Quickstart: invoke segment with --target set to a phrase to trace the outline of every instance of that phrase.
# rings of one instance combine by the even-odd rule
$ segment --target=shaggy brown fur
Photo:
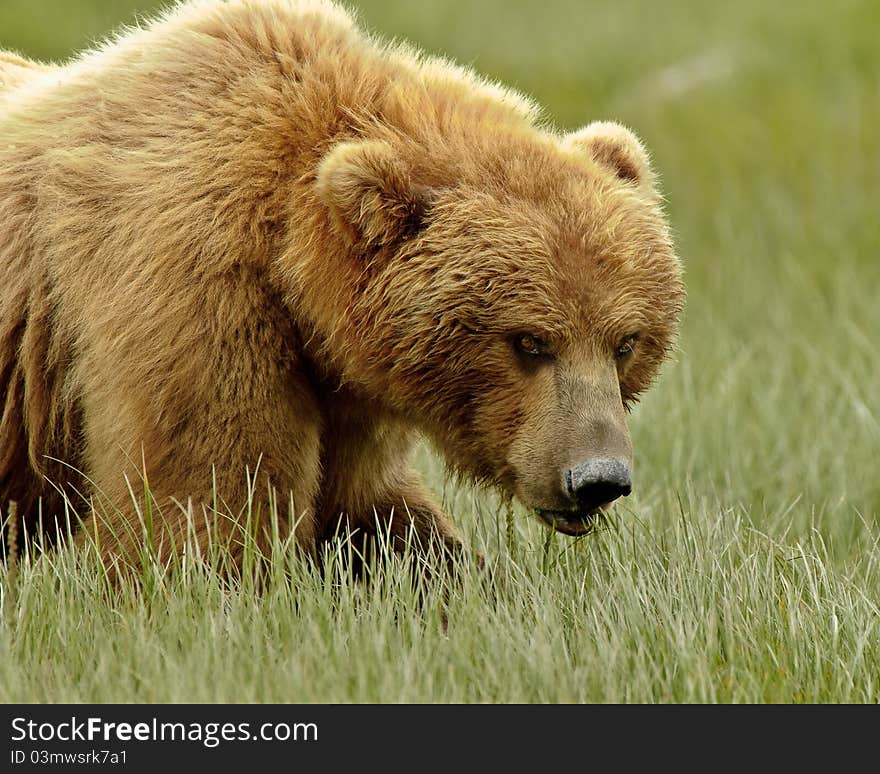
[[[266,512],[269,484],[298,513],[294,539],[308,553],[343,520],[368,531],[378,515],[396,536],[413,524],[420,537],[454,546],[456,533],[408,464],[417,430],[429,435],[456,468],[537,508],[566,508],[561,471],[594,453],[630,456],[623,411],[651,381],[674,339],[683,297],[680,273],[645,152],[632,133],[614,124],[595,124],[566,137],[539,126],[528,100],[449,64],[377,42],[356,28],[346,13],[329,3],[292,0],[203,0],[187,3],[60,68],[43,67],[4,53],[0,62],[0,505],[17,500],[28,532],[62,511],[60,495],[89,497],[98,506],[89,526],[107,558],[130,559],[143,531],[128,485],[144,471],[164,513],[158,538],[177,546],[190,529],[202,543],[215,489],[234,515],[247,497],[245,470],[258,471],[254,497]],[[537,349],[523,353],[523,335]]]

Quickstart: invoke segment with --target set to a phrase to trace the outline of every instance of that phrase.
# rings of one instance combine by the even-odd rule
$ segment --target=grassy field
[[[587,701],[877,702],[880,698],[880,134],[880,49],[876,44],[880,8],[869,0],[775,4],[752,0],[728,4],[498,0],[363,0],[357,4],[369,26],[461,60],[536,97],[559,126],[574,127],[599,117],[630,124],[646,140],[663,179],[679,250],[686,264],[689,298],[681,350],[631,420],[636,454],[636,494],[615,510],[606,530],[579,541],[551,534],[517,512],[512,535],[494,496],[445,483],[442,464],[426,452],[423,463],[472,545],[487,557],[489,577],[472,567],[445,591],[426,581],[415,591],[399,561],[366,586],[293,568],[293,583],[273,583],[265,593],[223,589],[217,579],[194,570],[149,583],[144,594],[108,592],[87,556],[65,552],[0,573],[0,697],[1,701],[550,702]],[[42,58],[63,58],[150,3],[91,0],[5,0],[0,7],[0,44]],[[449,627],[440,624],[445,596]]]

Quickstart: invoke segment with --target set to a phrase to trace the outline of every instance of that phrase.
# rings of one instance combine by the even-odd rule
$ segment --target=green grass
[[[89,556],[62,552],[0,574],[0,701],[879,701],[880,697],[880,328],[880,163],[880,49],[875,45],[880,11],[870,0],[799,4],[651,2],[612,3],[434,0],[418,3],[373,0],[359,4],[370,26],[452,56],[535,96],[558,124],[570,128],[597,118],[616,118],[634,127],[652,150],[687,271],[689,298],[681,351],[633,416],[637,493],[616,510],[606,530],[580,541],[550,534],[518,512],[513,541],[495,497],[444,483],[442,465],[426,452],[422,466],[449,504],[469,543],[487,557],[488,574],[466,564],[452,586],[411,578],[405,563],[392,559],[370,584],[352,584],[343,574],[295,568],[258,594],[249,583],[231,590],[194,567],[167,579],[153,574],[144,594],[108,590]],[[5,0],[0,10],[0,44],[45,58],[62,57],[146,3]]]

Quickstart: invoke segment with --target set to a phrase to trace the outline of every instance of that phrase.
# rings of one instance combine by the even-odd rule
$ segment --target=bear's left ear
[[[414,184],[407,166],[387,142],[366,140],[341,143],[332,148],[321,161],[318,169],[316,185],[319,194],[330,210],[337,224],[353,244],[367,249],[395,243],[419,230],[429,205],[429,189]]]
[[[620,179],[653,188],[653,176],[647,151],[634,133],[618,123],[612,122],[594,122],[581,129],[566,135],[563,139],[564,146],[573,151],[586,153],[592,160],[611,171]]]

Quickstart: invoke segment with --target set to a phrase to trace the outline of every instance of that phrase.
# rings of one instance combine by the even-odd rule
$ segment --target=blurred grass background
[[[224,612],[202,601],[172,600],[178,623],[156,623],[138,602],[130,601],[130,624],[120,636],[116,617],[96,613],[91,635],[74,626],[91,593],[82,577],[62,611],[50,595],[64,577],[47,568],[22,574],[0,630],[0,699],[424,701],[443,700],[617,700],[876,701],[880,696],[876,672],[880,610],[880,147],[880,5],[867,0],[775,4],[752,0],[731,4],[638,0],[603,2],[504,0],[363,0],[353,4],[369,27],[463,62],[536,98],[559,127],[573,128],[595,119],[618,119],[636,130],[653,153],[686,269],[689,298],[680,353],[633,416],[637,493],[618,509],[611,530],[581,542],[551,537],[522,517],[517,523],[519,552],[499,537],[501,515],[493,499],[445,483],[441,465],[426,452],[424,466],[476,547],[503,560],[510,581],[497,599],[475,594],[451,610],[449,640],[416,614],[401,625],[395,591],[377,592],[366,614],[355,602],[335,619],[322,611],[320,594],[293,612],[283,598],[243,601]],[[123,22],[130,23],[158,7],[138,0],[1,0],[0,45],[39,59],[64,59]],[[227,679],[209,678],[220,619],[226,632],[247,625],[238,657],[225,652]],[[112,654],[90,661],[87,637],[124,636]],[[73,663],[58,662],[61,636],[82,639]],[[191,654],[172,643],[198,642]]]

